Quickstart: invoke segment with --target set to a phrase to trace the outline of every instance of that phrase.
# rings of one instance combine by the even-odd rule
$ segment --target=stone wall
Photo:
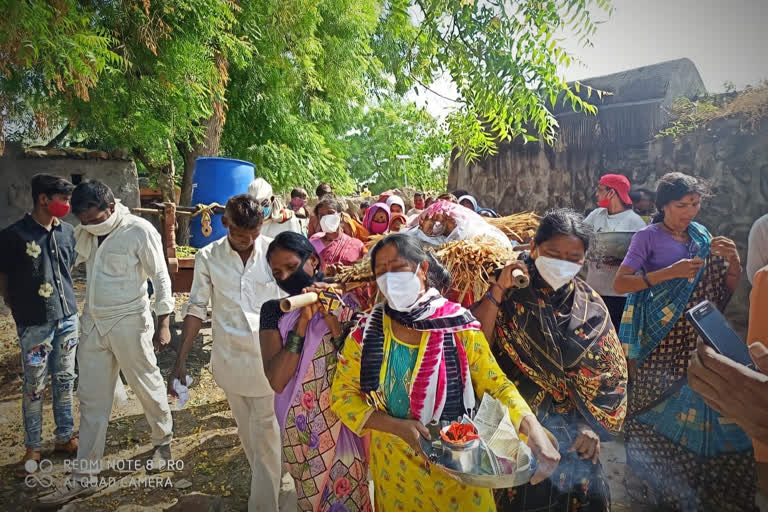
[[[768,211],[768,126],[764,125],[756,132],[744,130],[738,118],[715,121],[708,127],[677,140],[670,137],[653,140],[643,145],[622,147],[552,148],[534,144],[509,144],[501,147],[497,155],[469,166],[459,158],[452,162],[448,189],[463,188],[475,194],[481,205],[494,208],[502,214],[533,209],[540,213],[553,206],[569,206],[581,211],[594,208],[594,196],[599,176],[608,173],[620,173],[629,177],[634,186],[655,189],[655,181],[666,172],[678,171],[710,180],[715,195],[705,202],[698,220],[708,227],[713,234],[729,236],[736,241],[745,262],[748,232],[753,222]],[[746,327],[748,306],[748,286],[745,279],[731,303],[728,314],[735,327],[743,333]]]
[[[61,152],[59,156],[47,156],[56,152],[26,152],[17,144],[7,144],[4,155],[0,157],[0,228],[6,227],[32,209],[32,201],[30,180],[36,173],[44,173],[56,175],[71,181],[97,179],[106,183],[117,197],[128,207],[139,207],[139,190],[137,173],[134,161],[123,158],[115,158],[103,152],[89,152],[76,157]],[[76,225],[77,219],[70,214],[64,219]]]

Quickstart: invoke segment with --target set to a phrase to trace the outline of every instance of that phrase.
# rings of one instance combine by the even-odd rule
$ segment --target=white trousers
[[[119,371],[121,370],[140,403],[151,430],[151,438],[154,446],[171,444],[173,424],[164,381],[158,367],[152,341],[154,330],[151,314],[130,315],[121,319],[105,336],[101,336],[95,327],[81,340],[77,355],[80,379],[78,391],[80,403],[80,430],[78,456],[72,475],[82,477],[98,474],[104,451],[106,435]]]
[[[281,449],[282,443],[278,424],[274,411],[274,397],[248,397],[226,392],[228,401],[238,428],[238,433],[251,469],[251,486],[247,512],[278,512],[278,500],[281,483]]]

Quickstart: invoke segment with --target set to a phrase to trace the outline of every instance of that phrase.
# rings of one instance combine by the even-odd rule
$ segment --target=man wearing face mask
[[[303,234],[305,230],[293,209],[285,207],[279,197],[274,195],[272,186],[267,181],[262,178],[256,178],[249,186],[248,193],[259,203],[262,208],[264,222],[261,227],[261,234],[266,237],[273,238],[278,234],[285,231],[289,231]]]
[[[543,218],[531,244],[531,251],[507,267],[473,310],[492,346],[496,359],[510,381],[514,382],[543,425],[558,439],[561,457],[555,478],[538,485],[517,487],[515,494],[497,493],[497,503],[499,512],[518,511],[609,510],[611,501],[608,484],[600,462],[601,439],[621,432],[627,408],[627,365],[622,348],[603,302],[587,283],[577,278],[591,241],[591,228],[573,210],[559,209],[550,212]],[[525,288],[515,288],[512,270],[520,270],[530,275],[530,285]]]
[[[170,343],[169,316],[175,306],[159,232],[147,221],[134,215],[116,199],[107,185],[97,181],[88,181],[77,185],[72,196],[72,211],[82,223],[75,230],[77,264],[85,261],[87,273],[87,295],[82,318],[82,339],[77,355],[80,372],[78,393],[80,400],[80,443],[71,478],[55,492],[42,498],[39,502],[49,505],[61,504],[98,490],[94,483],[99,472],[118,373],[122,372],[141,404],[150,429],[154,452],[152,459],[146,463],[155,469],[162,469],[171,459],[170,447],[173,424],[162,377],[156,361],[154,346]],[[155,333],[147,290],[147,278],[154,284],[155,304],[158,326]]]
[[[69,212],[73,185],[65,180],[56,176],[40,174],[33,177],[31,181],[33,212],[0,232],[0,294],[11,309],[18,331],[24,372],[22,402],[26,451],[18,472],[21,477],[25,476],[24,464],[29,460],[40,461],[43,398],[47,377],[50,371],[53,396],[53,412],[56,425],[55,436],[55,451],[73,455],[77,450],[77,438],[72,435],[73,429],[72,404],[75,375],[75,357],[78,340],[77,306],[70,271],[75,259],[74,227],[61,219]]]
[[[268,300],[284,297],[273,277],[266,256],[271,239],[261,234],[264,213],[263,206],[249,194],[230,197],[222,220],[228,235],[198,251],[195,258],[194,278],[188,302],[185,306],[182,342],[174,367],[168,377],[168,394],[175,395],[172,384],[175,378],[185,383],[187,357],[207,316],[208,304],[212,305],[213,348],[211,354],[211,369],[215,381],[225,392],[238,428],[238,433],[252,472],[248,511],[273,512],[277,510],[281,476],[280,433],[274,410],[274,394],[264,373],[258,334],[262,304]]]
[[[646,222],[632,208],[632,200],[629,193],[630,189],[630,182],[625,176],[614,174],[607,174],[600,178],[596,193],[598,208],[592,211],[583,221],[594,229],[599,242],[602,233],[615,232],[627,233],[627,242],[632,234],[646,227]],[[587,282],[603,299],[609,311],[615,329],[620,325],[626,300],[626,294],[618,294],[614,289],[613,285],[617,272],[626,253],[618,255],[605,256],[589,254],[587,261]]]

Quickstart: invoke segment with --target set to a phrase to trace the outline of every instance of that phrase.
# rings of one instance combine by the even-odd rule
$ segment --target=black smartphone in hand
[[[710,301],[705,300],[686,312],[686,317],[697,330],[705,343],[721,354],[752,369],[756,368],[751,358],[747,345],[730,326],[725,318]]]

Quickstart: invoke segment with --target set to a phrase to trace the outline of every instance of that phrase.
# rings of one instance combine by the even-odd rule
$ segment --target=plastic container
[[[224,205],[230,197],[247,192],[249,185],[254,178],[254,165],[250,162],[228,158],[214,157],[200,157],[196,159],[193,180],[193,186],[192,205],[203,204],[207,205],[215,202]],[[225,236],[226,230],[221,223],[221,215],[213,215],[211,224],[212,232],[208,238],[202,234],[201,216],[194,217],[190,224],[190,246],[200,248]]]

